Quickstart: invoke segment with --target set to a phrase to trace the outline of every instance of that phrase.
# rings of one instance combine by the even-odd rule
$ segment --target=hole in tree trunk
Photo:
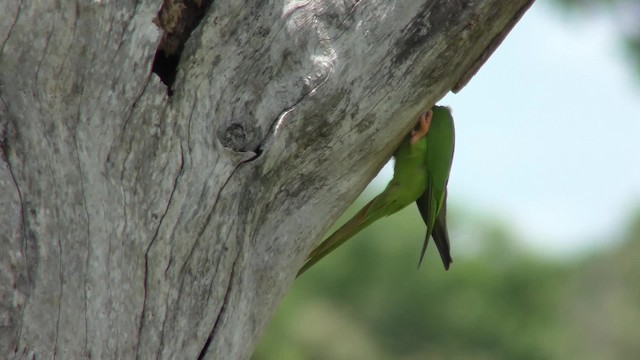
[[[153,22],[162,29],[164,33],[155,55],[152,71],[158,75],[163,83],[167,86],[169,96],[172,96],[172,87],[175,80],[177,69],[184,46],[192,32],[200,22],[213,0],[165,0],[157,16]]]

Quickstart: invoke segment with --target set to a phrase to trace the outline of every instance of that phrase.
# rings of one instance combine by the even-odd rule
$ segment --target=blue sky
[[[618,32],[610,17],[596,14],[583,18],[569,17],[543,2],[536,2],[479,72],[459,94],[449,94],[439,103],[452,106],[456,122],[456,152],[449,186],[451,203],[481,213],[488,213],[511,226],[532,249],[547,253],[570,255],[610,244],[625,227],[632,212],[640,206],[640,110],[640,81],[624,56]],[[375,184],[386,184],[393,171],[387,166]]]

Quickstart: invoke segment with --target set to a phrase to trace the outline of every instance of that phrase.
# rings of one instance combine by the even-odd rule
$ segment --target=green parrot
[[[434,106],[431,110],[421,116],[418,129],[413,129],[395,152],[394,176],[384,191],[362,208],[357,214],[325,240],[310,253],[305,264],[298,272],[298,277],[316,263],[361,230],[380,218],[395,213],[415,201],[427,228],[427,232],[418,265],[422,262],[429,239],[433,237],[445,268],[448,269],[451,262],[448,234],[446,223],[446,209],[447,185],[454,152],[454,124],[450,109],[442,106]]]

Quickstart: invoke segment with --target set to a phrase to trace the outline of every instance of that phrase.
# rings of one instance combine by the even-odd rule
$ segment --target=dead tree
[[[2,0],[0,12],[0,355],[19,359],[78,358],[248,359],[258,338],[312,246],[383,165],[420,114],[450,90],[461,89],[530,5],[532,0],[309,1],[166,0],[160,16],[161,0],[111,1]]]

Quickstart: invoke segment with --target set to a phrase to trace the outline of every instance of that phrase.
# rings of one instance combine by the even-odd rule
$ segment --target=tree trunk
[[[161,0],[117,1],[3,0],[0,4],[0,185],[0,358],[79,358],[244,359],[250,356],[260,334],[314,244],[385,163],[420,114],[450,90],[462,87],[524,12],[533,0],[310,1],[165,0],[177,12],[156,22]],[[193,32],[186,31],[172,51],[178,68],[167,66],[162,81],[152,70],[156,50],[171,41],[156,24],[168,29],[188,17],[197,26]],[[201,16],[185,16],[190,8]]]

